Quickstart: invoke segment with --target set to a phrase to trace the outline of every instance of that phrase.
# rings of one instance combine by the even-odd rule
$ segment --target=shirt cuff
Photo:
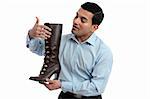
[[[61,88],[63,92],[69,91],[72,92],[72,82],[59,81],[61,82]]]
[[[31,40],[31,39],[28,34],[26,37],[26,47],[29,48],[29,44]]]

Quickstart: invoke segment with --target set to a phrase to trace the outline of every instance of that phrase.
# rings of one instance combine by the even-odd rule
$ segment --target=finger
[[[38,36],[45,39],[50,38],[50,35],[45,33],[46,32],[38,31],[37,32],[37,36]]]
[[[50,31],[43,29],[42,31],[48,35],[51,35],[52,33]]]
[[[52,31],[52,29],[47,26],[43,25],[41,25],[41,27],[49,31]]]
[[[48,86],[49,82],[46,82],[45,80],[44,85],[47,86]]]
[[[40,18],[36,17],[36,22],[34,26],[38,25],[39,23],[39,19]]]
[[[40,18],[36,17],[36,24],[39,24],[39,19]]]
[[[46,81],[50,83],[54,83],[52,82],[54,81],[47,78]]]
[[[50,35],[45,34],[45,33],[40,31],[36,31],[35,37],[37,38],[41,38],[46,39],[50,37]]]
[[[41,32],[41,34],[47,37],[48,39],[50,37],[52,33],[49,31],[43,28],[42,29],[40,28],[36,29]]]
[[[46,86],[52,86],[53,82],[53,81],[47,78],[44,83],[45,85]],[[50,85],[50,84],[51,84],[52,85]]]
[[[36,31],[35,37],[38,38],[48,39],[43,35],[43,33],[39,31]]]
[[[48,84],[44,84],[45,86],[46,87],[50,90],[52,90],[52,86]]]
[[[48,34],[44,32],[43,32],[42,36],[43,34],[46,38],[50,38],[50,34]]]
[[[47,37],[41,34],[40,33],[39,37],[45,39],[47,39]]]
[[[44,25],[37,25],[37,29],[40,30],[42,30],[50,32],[52,31],[52,29]],[[49,34],[49,33],[48,32],[48,34]]]

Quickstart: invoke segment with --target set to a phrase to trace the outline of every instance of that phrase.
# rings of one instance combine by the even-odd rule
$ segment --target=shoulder
[[[97,47],[98,45],[96,55],[97,55],[96,60],[96,62],[100,62],[100,61],[106,64],[111,64],[109,65],[110,67],[113,61],[113,55],[111,50],[109,46],[105,43],[98,37],[97,36],[96,42],[98,42],[100,43],[97,43]]]
[[[97,51],[100,52],[98,53],[102,55],[105,54],[112,56],[112,52],[110,48],[102,39],[97,36],[96,37],[96,41]]]
[[[72,35],[73,34],[66,34],[61,36],[63,37],[60,39],[65,40],[66,40],[70,38]]]
[[[71,34],[64,34],[66,35],[62,35],[61,40],[61,46],[64,46],[71,36]]]

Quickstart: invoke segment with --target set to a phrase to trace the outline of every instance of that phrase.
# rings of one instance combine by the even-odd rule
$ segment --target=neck
[[[82,36],[84,35],[80,36],[75,36],[76,38],[80,43],[86,41],[92,34],[92,33],[88,35],[86,35]]]

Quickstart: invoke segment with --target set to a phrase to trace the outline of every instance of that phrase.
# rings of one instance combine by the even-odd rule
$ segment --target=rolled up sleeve
[[[44,55],[45,49],[45,44],[44,39],[34,38],[35,39],[30,39],[28,35],[27,34],[26,41],[26,47],[30,49],[30,51],[36,54],[41,56]]]

